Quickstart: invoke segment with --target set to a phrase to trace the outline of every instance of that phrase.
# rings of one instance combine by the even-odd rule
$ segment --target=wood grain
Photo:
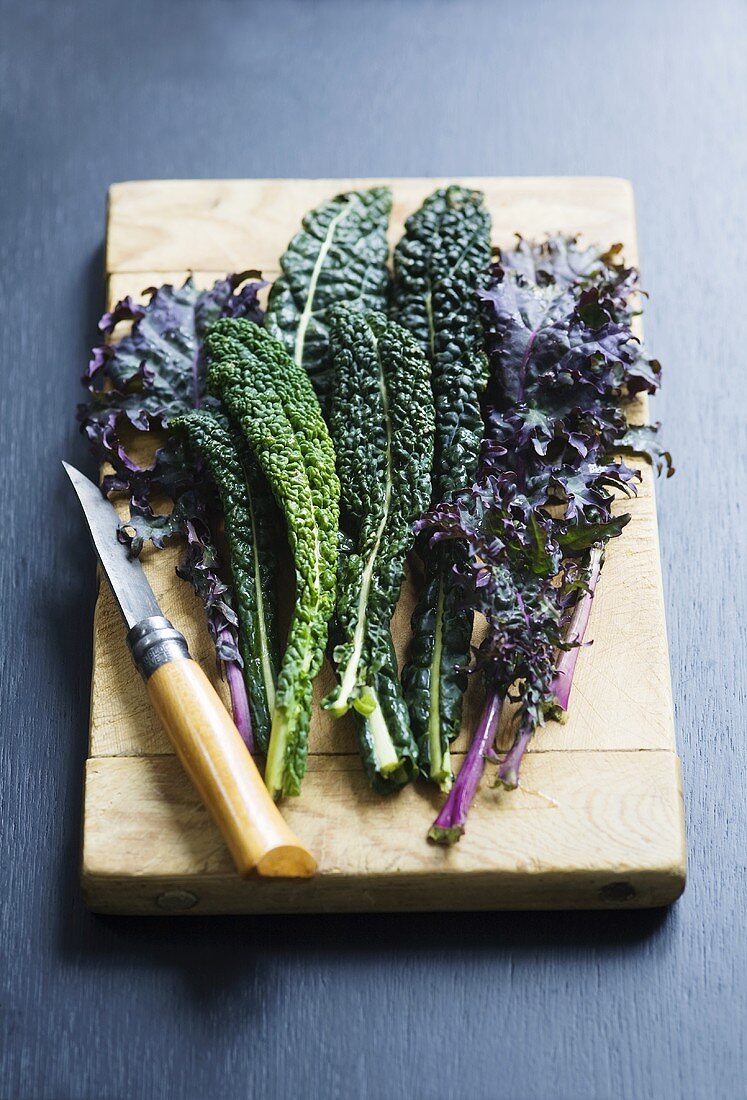
[[[303,215],[312,207],[341,191],[391,182],[385,178],[342,178],[338,179],[196,180],[135,181],[114,184],[109,193],[106,269],[109,274],[189,270],[218,271],[243,270],[251,255],[251,266],[268,271],[277,270],[278,259],[289,239],[298,231]],[[445,177],[397,179],[389,236],[392,245],[398,240],[404,220],[433,188],[455,182],[481,189],[488,195],[496,244],[508,244],[516,233],[537,236],[553,231],[584,232],[592,239],[623,239],[631,262],[637,262],[632,189],[628,180],[584,177],[537,178]]]
[[[169,738],[182,770],[203,803],[211,820],[218,824],[220,834],[231,855],[233,867],[243,877],[255,872],[268,877],[308,878],[316,872],[315,859],[298,840],[272,800],[254,761],[231,718],[199,664],[189,659],[166,661],[152,673],[144,686],[156,717]]]
[[[177,762],[171,757],[96,758],[88,761],[84,859],[86,902],[99,911],[153,914],[169,907],[169,894],[192,895],[186,913],[237,913],[448,909],[603,908],[665,905],[682,891],[685,854],[681,827],[681,780],[677,756],[667,752],[609,752],[594,754],[558,751],[536,755],[526,762],[522,789],[507,796],[493,788],[487,775],[470,816],[469,829],[456,848],[446,849],[424,843],[423,826],[437,813],[438,793],[413,784],[388,803],[372,792],[354,756],[311,757],[302,795],[283,806],[288,822],[319,857],[319,874],[304,883],[240,880],[220,836]]]

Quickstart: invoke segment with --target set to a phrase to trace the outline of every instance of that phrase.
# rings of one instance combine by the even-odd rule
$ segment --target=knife
[[[307,878],[315,873],[316,863],[310,852],[298,841],[276,807],[240,734],[211,683],[196,662],[191,659],[185,637],[164,617],[141,565],[116,538],[120,517],[98,487],[71,465],[62,462],[84,511],[100,563],[128,630],[127,642],[135,663],[145,681],[147,693],[181,763],[223,835],[240,875],[256,872],[261,876]]]

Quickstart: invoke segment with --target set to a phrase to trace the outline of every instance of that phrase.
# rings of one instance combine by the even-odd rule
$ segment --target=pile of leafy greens
[[[329,398],[329,316],[334,306],[356,311],[388,308],[387,231],[392,193],[385,187],[341,194],[308,213],[281,260],[282,274],[272,288],[266,317],[258,305],[258,271],[227,277],[201,292],[190,279],[181,287],[152,288],[144,306],[126,298],[101,320],[100,330],[110,336],[120,322],[131,322],[131,331],[121,340],[95,348],[85,379],[90,401],[79,409],[79,419],[104,473],[102,491],[127,495],[130,513],[117,535],[137,556],[147,542],[159,549],[177,535],[186,539],[186,551],[176,572],[191,583],[207,608],[208,624],[229,684],[235,721],[249,747],[267,753],[266,781],[273,794],[297,794],[305,770],[312,682],[321,663],[335,601],[340,493],[333,447],[310,378],[321,400]],[[296,567],[297,602],[284,655],[279,667],[275,604],[277,549],[281,512]],[[420,501],[410,519],[421,513],[426,501]]]
[[[614,490],[633,495],[640,473],[618,456],[625,452],[648,452],[659,470],[672,466],[656,440],[657,426],[629,426],[625,408],[639,394],[657,392],[661,365],[648,357],[632,330],[638,274],[619,260],[619,247],[580,249],[574,238],[554,237],[538,245],[521,240],[494,265],[490,286],[482,292],[490,365],[485,405],[486,426],[479,471],[474,483],[430,510],[416,525],[432,544],[455,543],[465,552],[454,565],[465,609],[485,615],[487,634],[474,655],[472,671],[482,673],[488,690],[485,709],[457,781],[429,835],[439,843],[458,840],[487,758],[495,757],[494,744],[504,699],[516,702],[513,747],[499,763],[498,782],[515,788],[522,758],[535,729],[567,707],[578,648],[582,643],[607,541],[620,533],[630,517],[613,515]]]
[[[489,758],[498,764],[497,783],[515,788],[523,755],[536,729],[566,711],[608,540],[619,535],[630,517],[613,512],[615,494],[634,494],[640,473],[621,456],[646,453],[659,471],[673,472],[654,425],[630,424],[630,402],[659,388],[660,368],[633,334],[639,291],[636,270],[623,264],[619,246],[580,248],[575,238],[557,236],[537,245],[521,239],[490,268],[490,221],[481,193],[451,186],[435,192],[410,219],[395,251],[393,286],[386,264],[391,193],[385,187],[344,193],[310,211],[281,260],[282,273],[272,289],[266,317],[258,304],[259,272],[230,275],[201,292],[193,282],[154,289],[143,306],[123,299],[99,324],[109,337],[120,322],[132,323],[127,336],[95,348],[84,381],[90,394],[78,417],[104,473],[102,490],[126,496],[130,510],[117,535],[135,554],[181,536],[187,545],[177,571],[198,593],[229,685],[236,724],[249,747],[267,753],[266,782],[273,795],[298,793],[305,770],[312,695],[332,618],[338,685],[323,703],[335,716],[354,710],[363,760],[376,789],[394,790],[420,770],[448,795],[429,837],[446,845],[459,839]],[[404,575],[405,556],[415,543],[422,568],[411,646],[400,684],[390,625]],[[461,700],[468,674],[483,678],[486,702],[457,780],[453,780],[449,746],[461,725]],[[277,549],[284,528],[296,569],[296,605],[282,661],[276,623]],[[495,741],[506,701],[512,702],[513,745],[501,759]],[[469,660],[474,614],[485,617],[486,635]]]

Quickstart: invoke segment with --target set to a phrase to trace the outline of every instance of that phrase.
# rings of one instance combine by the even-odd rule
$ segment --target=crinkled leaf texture
[[[490,261],[490,219],[481,193],[455,186],[436,191],[406,222],[406,232],[395,249],[393,318],[413,333],[431,363],[436,419],[435,453],[432,480],[432,500],[440,501],[470,484],[475,476],[483,430],[480,402],[487,375],[477,290],[487,283]],[[423,771],[446,789],[452,780],[448,746],[459,730],[466,677],[462,669],[468,663],[473,612],[462,604],[453,571],[462,551],[457,544],[430,553],[426,542],[421,543],[425,579],[412,621],[413,637],[403,678]]]
[[[660,469],[672,467],[656,439],[656,427],[629,427],[625,409],[636,394],[658,390],[661,365],[647,355],[631,330],[638,290],[637,272],[621,263],[619,245],[605,252],[595,247],[580,250],[575,239],[557,237],[536,245],[522,240],[495,265],[490,286],[479,293],[484,303],[491,373],[486,396],[486,433],[475,484],[438,504],[417,526],[433,545],[455,543],[463,554],[456,567],[465,605],[484,614],[488,629],[471,666],[487,680],[488,702],[497,718],[496,699],[511,698],[518,702],[514,745],[499,767],[498,780],[508,787],[517,786],[520,761],[535,730],[567,703],[578,647],[583,642],[590,606],[602,566],[605,543],[621,533],[629,517],[611,514],[615,493],[634,493],[638,473],[616,455],[626,451],[649,453]],[[462,833],[469,800],[461,795],[447,801],[432,835],[441,842],[451,842]],[[470,768],[481,770],[488,751],[471,754]],[[480,726],[481,743],[488,746],[496,734]],[[464,787],[474,794],[477,783],[473,774]]]
[[[245,441],[221,413],[210,409],[199,409],[175,418],[170,423],[170,430],[185,439],[191,452],[209,471],[220,497],[230,558],[233,593],[239,620],[239,645],[251,712],[255,746],[261,752],[267,752],[272,714],[274,707],[278,660],[278,645],[276,616],[277,512],[269,487]]]
[[[362,756],[372,782],[389,789],[410,777],[417,759],[417,749],[400,685],[390,626],[404,577],[405,557],[413,542],[412,525],[429,504],[435,423],[429,363],[412,334],[379,313],[359,313],[338,307],[330,317],[330,345],[334,379],[330,422],[341,485],[344,531],[350,538],[349,548],[340,555],[336,611],[338,642],[333,655],[341,682],[324,703],[338,716],[354,707]]]
[[[433,498],[438,500],[472,482],[483,432],[480,401],[487,374],[479,307],[474,293],[487,282],[491,255],[490,242],[491,221],[481,193],[454,186],[431,194],[420,209],[406,220],[406,231],[395,250],[392,318],[415,335],[432,366],[432,385],[436,410],[436,450],[433,474]]]
[[[271,289],[265,321],[266,329],[281,341],[294,362],[306,369],[320,398],[326,407],[331,381],[328,358],[330,308],[341,303],[355,309],[387,311],[390,281],[387,265],[388,250],[387,231],[392,200],[389,188],[377,187],[344,193],[322,204],[305,215],[301,231],[292,239],[280,262],[282,273]]]
[[[265,779],[271,794],[298,794],[306,766],[313,680],[320,668],[327,639],[328,622],[334,610],[338,545],[340,487],[335,467],[334,449],[317,400],[305,370],[291,359],[280,342],[265,330],[246,321],[233,319],[216,322],[207,338],[210,391],[221,398],[226,412],[245,438],[267,480],[284,515],[296,573],[296,602],[285,653],[278,676]]]

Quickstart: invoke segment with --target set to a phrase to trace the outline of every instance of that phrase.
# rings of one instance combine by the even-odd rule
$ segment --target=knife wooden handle
[[[240,874],[246,875],[253,871],[263,876],[308,878],[315,873],[316,863],[312,855],[298,840],[282,817],[271,797],[244,742],[219,697],[200,667],[191,658],[184,656],[161,663],[147,678],[146,687],[153,706],[183,766],[222,833]]]

